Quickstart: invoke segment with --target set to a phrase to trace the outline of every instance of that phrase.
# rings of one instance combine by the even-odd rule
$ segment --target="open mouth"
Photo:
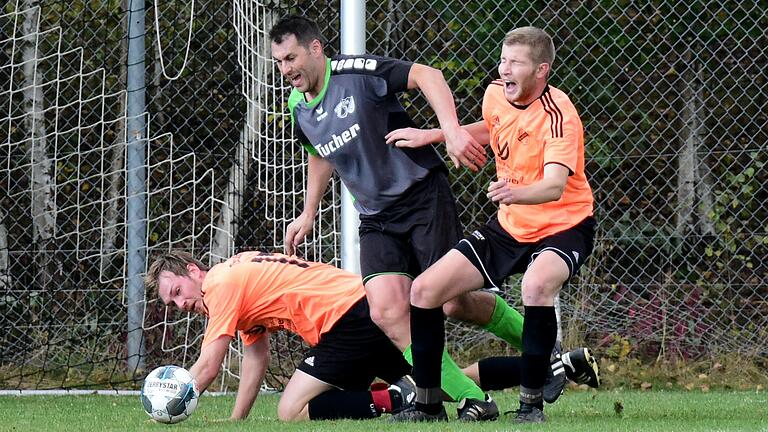
[[[297,87],[301,84],[302,80],[302,75],[300,74],[299,74],[289,77],[289,80],[292,86]]]
[[[517,83],[513,81],[505,80],[504,83],[505,92],[508,93],[514,93],[517,87]]]

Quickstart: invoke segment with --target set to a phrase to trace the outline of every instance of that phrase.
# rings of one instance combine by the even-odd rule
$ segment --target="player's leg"
[[[522,278],[522,299],[525,309],[525,319],[523,333],[523,350],[521,372],[520,401],[521,405],[517,419],[522,422],[534,422],[543,421],[543,389],[550,366],[550,356],[557,337],[557,322],[554,304],[560,289],[578,270],[592,250],[592,241],[594,234],[594,220],[589,218],[569,229],[553,235],[540,241],[531,255],[531,261]]]
[[[473,291],[454,298],[444,305],[443,309],[445,314],[452,318],[478,325],[498,337],[504,340],[517,349],[522,351],[522,339],[523,317],[517,310],[513,308],[499,295],[486,291]]]
[[[289,421],[306,420],[310,419],[309,410],[309,402],[320,394],[334,389],[334,387],[302,371],[297,369],[292,376],[285,388],[278,404],[278,418],[283,421]]]
[[[543,389],[550,366],[550,355],[555,344],[557,335],[557,323],[554,305],[554,298],[562,285],[569,277],[569,269],[560,256],[550,251],[544,251],[535,258],[523,276],[522,287],[522,297],[525,310],[525,317],[523,333],[523,349],[521,369],[520,402],[520,412],[530,417],[544,417],[538,414],[543,411]]]
[[[280,418],[288,420],[313,419],[335,419],[340,418],[361,419],[377,417],[384,412],[391,412],[401,404],[400,392],[387,387],[368,390],[376,374],[375,360],[380,352],[388,347],[397,357],[388,371],[393,377],[405,375],[411,369],[389,339],[370,319],[367,300],[363,298],[335,323],[331,330],[321,336],[320,342],[310,349],[292,377],[280,401],[279,410]]]
[[[371,317],[403,352],[407,359],[411,361],[409,316],[410,308],[409,290],[412,278],[438,259],[455,244],[461,232],[450,192],[450,186],[444,173],[437,172],[431,174],[423,181],[415,185],[401,197],[397,203],[380,214],[361,216],[360,232],[361,268],[371,309]],[[466,398],[484,398],[483,392],[463,374],[444,350],[442,360],[442,388],[449,397],[455,400]]]
[[[361,271],[370,309],[370,316],[373,321],[395,344],[402,352],[409,343],[409,311],[410,287],[414,275],[410,272],[412,260],[406,239],[397,230],[397,224],[393,227],[387,224],[390,219],[398,220],[398,214],[385,213],[376,215],[362,215],[359,232],[360,240],[360,257]]]
[[[397,347],[403,350],[409,345],[409,297],[411,282],[410,277],[400,274],[379,274],[369,277],[365,282],[365,289],[370,307],[372,320],[389,338]]]
[[[414,280],[411,290],[411,323],[412,349],[414,369],[413,374],[417,387],[415,410],[402,412],[397,418],[404,421],[420,421],[445,419],[445,413],[442,401],[440,371],[445,338],[442,306],[445,302],[458,295],[482,287],[483,279],[479,271],[458,251],[452,250]]]

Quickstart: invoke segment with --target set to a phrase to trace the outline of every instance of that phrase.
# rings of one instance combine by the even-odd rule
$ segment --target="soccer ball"
[[[163,366],[155,369],[146,377],[141,392],[140,397],[144,410],[153,420],[163,423],[177,423],[186,419],[193,413],[197,406],[199,394],[195,381],[190,372],[183,368],[176,366]]]

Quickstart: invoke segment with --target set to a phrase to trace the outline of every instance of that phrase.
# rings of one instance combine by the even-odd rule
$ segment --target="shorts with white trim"
[[[521,243],[504,230],[496,217],[460,241],[454,248],[463,254],[482,274],[486,288],[500,289],[505,279],[512,274],[523,273],[538,255],[545,251],[552,251],[562,258],[569,270],[569,279],[573,277],[592,251],[596,224],[595,218],[589,216],[573,227],[532,243]]]
[[[319,380],[342,390],[357,391],[366,391],[376,377],[391,383],[410,373],[411,367],[397,348],[371,319],[367,299],[363,297],[342,316],[328,332],[322,334],[317,345],[311,347],[296,368]]]

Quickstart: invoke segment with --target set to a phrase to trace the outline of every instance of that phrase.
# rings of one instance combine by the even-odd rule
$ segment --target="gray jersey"
[[[307,104],[303,94],[294,89],[289,99],[289,106],[297,137],[309,153],[328,159],[355,199],[355,205],[361,214],[376,214],[395,202],[410,186],[426,177],[431,169],[446,169],[443,161],[432,145],[414,149],[397,147],[386,144],[384,136],[391,130],[415,126],[397,98],[397,93],[407,90],[408,76],[412,63],[379,56],[360,55],[356,56],[336,56],[328,61],[325,86],[316,99]]]

